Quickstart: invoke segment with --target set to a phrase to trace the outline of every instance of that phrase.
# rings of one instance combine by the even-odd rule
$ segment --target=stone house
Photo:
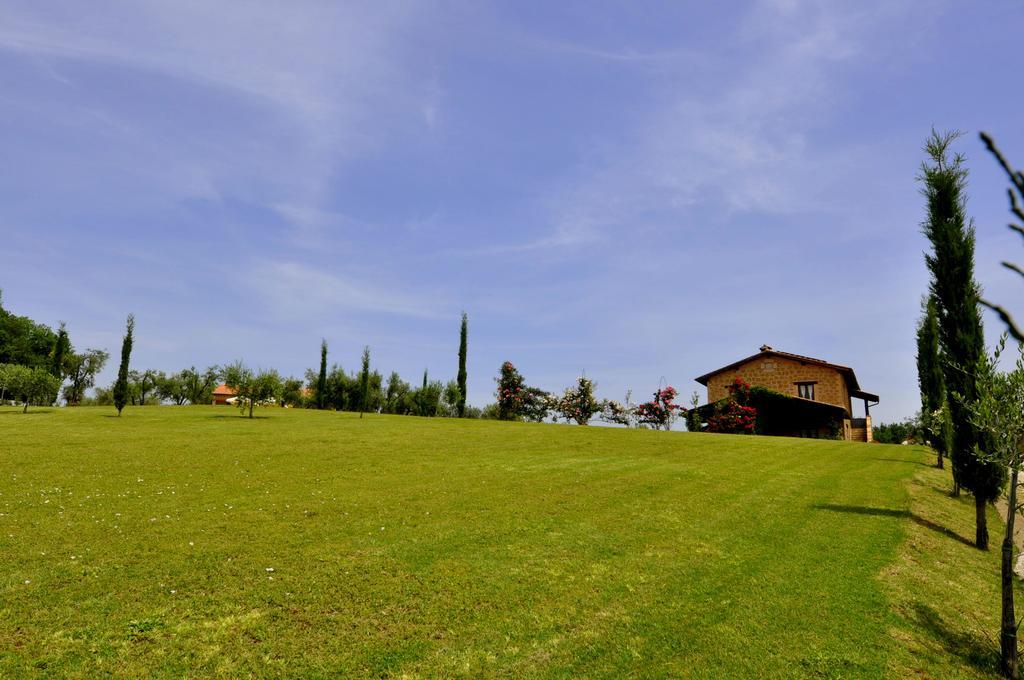
[[[822,438],[839,438],[850,441],[871,442],[872,438],[870,407],[878,403],[879,397],[860,388],[853,369],[814,358],[776,350],[764,344],[757,353],[696,378],[697,382],[707,387],[708,404],[700,409],[706,414],[719,402],[729,396],[728,386],[739,376],[752,386],[765,388],[785,397],[773,401],[771,417],[759,427],[761,434]],[[863,400],[864,416],[858,419],[853,416],[852,401]]]

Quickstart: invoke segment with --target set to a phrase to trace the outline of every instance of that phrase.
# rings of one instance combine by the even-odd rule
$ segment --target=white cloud
[[[180,136],[170,136],[148,119],[109,100],[97,105],[75,101],[75,108],[63,114],[69,123],[89,119],[90,129],[108,129],[106,153],[119,168],[131,157],[135,174],[148,177],[164,196],[171,187],[175,198],[219,200],[237,190],[245,201],[288,204],[300,244],[309,245],[309,221],[302,216],[328,210],[330,181],[340,166],[388,141],[399,130],[437,125],[442,98],[434,76],[411,55],[425,2],[319,3],[152,1],[100,5],[69,3],[59,8],[28,2],[6,3],[0,11],[0,50],[32,56],[48,76],[70,88],[74,80],[68,64],[94,64],[151,75],[184,92],[218,93],[202,101],[204,125],[189,123]],[[186,98],[165,116],[172,122],[195,103]],[[251,111],[250,120],[239,120],[239,111]],[[121,96],[135,97],[130,89]]]
[[[276,262],[254,261],[248,266],[235,270],[233,278],[236,289],[244,293],[254,293],[260,302],[274,315],[282,318],[308,320],[343,312],[354,312],[426,318],[444,318],[451,315],[442,295],[416,295],[396,290],[383,281],[368,278],[361,280],[336,274],[299,262]]]

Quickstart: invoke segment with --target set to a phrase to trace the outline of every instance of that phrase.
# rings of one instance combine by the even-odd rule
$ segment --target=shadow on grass
[[[974,547],[974,542],[963,537],[951,530],[943,526],[904,509],[878,508],[874,507],[832,504],[817,504],[811,507],[815,509],[854,514],[876,516],[905,517],[910,519],[917,524],[955,540],[967,546]]]
[[[961,630],[954,621],[944,620],[935,609],[921,602],[915,602],[912,614],[913,621],[921,630],[925,631],[934,639],[940,642],[947,651],[975,669],[988,673],[999,673],[998,644],[994,641],[968,631]]]
[[[0,415],[19,415],[17,416],[25,415],[48,414],[52,413],[55,409],[30,408],[26,413],[21,410],[6,410],[0,411]]]
[[[213,419],[250,420],[270,419],[272,416],[254,415],[251,419],[248,415],[228,414],[213,414],[206,417]]]
[[[921,461],[911,460],[892,458],[881,457],[879,458],[875,458],[872,460],[902,463],[911,465],[915,465],[927,467],[935,467],[934,463]]]

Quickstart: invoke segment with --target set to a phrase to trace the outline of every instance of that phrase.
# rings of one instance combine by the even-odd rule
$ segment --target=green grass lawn
[[[804,440],[658,432],[265,409],[252,421],[228,407],[129,407],[120,419],[108,408],[0,410],[0,676],[349,676],[758,677],[989,677],[995,670],[992,654],[998,617],[997,554],[977,552],[961,539],[972,536],[973,504],[948,497],[946,473],[927,467],[933,456],[921,448]],[[1002,529],[992,511],[994,540]]]

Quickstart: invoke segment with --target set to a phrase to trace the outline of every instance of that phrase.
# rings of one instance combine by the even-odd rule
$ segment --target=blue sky
[[[499,364],[512,359],[532,385],[559,390],[585,370],[605,397],[646,396],[664,379],[689,396],[696,376],[753,352],[761,344],[854,366],[863,387],[882,395],[875,417],[889,421],[917,410],[914,326],[926,282],[916,173],[930,126],[962,129],[971,174],[970,209],[978,228],[978,276],[988,295],[1024,313],[1024,288],[997,264],[1004,257],[1024,261],[1024,244],[1007,231],[1006,182],[977,140],[977,130],[991,131],[1017,165],[1024,165],[1024,97],[1012,62],[1024,33],[1024,5],[1018,2],[631,2],[48,2],[0,2],[0,278],[5,307],[53,325],[66,320],[76,347],[118,349],[126,313],[138,318],[134,366],[168,370],[243,360],[298,375],[317,363],[320,337],[328,339],[332,360],[354,370],[364,343],[372,347],[375,366],[416,381],[424,369],[445,380],[455,376],[459,312],[470,314],[470,402],[490,402]],[[985,317],[993,340],[999,323]]]

